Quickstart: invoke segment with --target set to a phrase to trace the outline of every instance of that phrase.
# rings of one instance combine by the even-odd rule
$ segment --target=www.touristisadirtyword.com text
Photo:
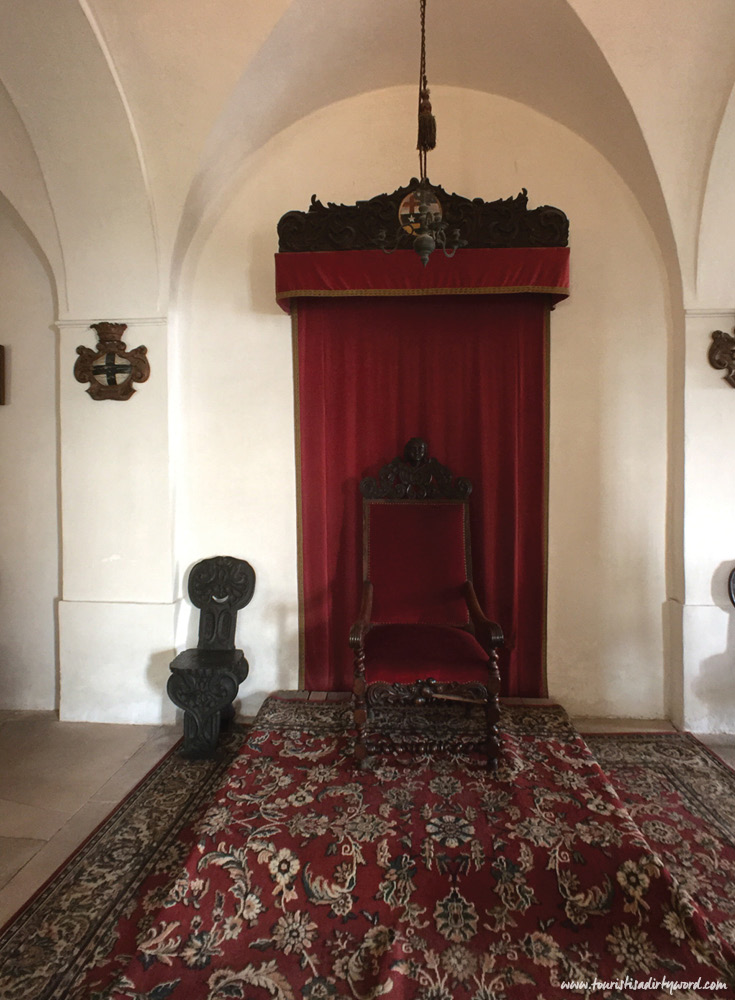
[[[668,991],[673,996],[675,992],[690,990],[723,990],[727,988],[727,983],[719,981],[703,981],[701,977],[695,981],[682,981],[670,980],[664,975],[660,980],[650,977],[646,980],[638,980],[627,976],[623,979],[604,981],[596,979],[590,981],[566,981],[560,983],[561,989],[592,992],[615,990],[621,991],[634,989],[641,990],[655,989]]]

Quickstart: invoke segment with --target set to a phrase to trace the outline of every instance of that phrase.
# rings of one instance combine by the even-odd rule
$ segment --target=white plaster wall
[[[114,65],[101,44],[78,0],[37,0],[20,8],[13,0],[0,0],[0,76],[33,145],[53,209],[64,257],[66,288],[59,288],[59,314],[64,318],[84,316],[148,316],[158,311],[161,291],[156,257],[156,227],[137,135],[114,73]]]
[[[681,721],[690,730],[702,732],[735,732],[735,612],[728,598],[728,575],[735,566],[735,519],[733,515],[733,497],[735,493],[735,467],[727,455],[727,430],[732,420],[735,392],[706,361],[713,329],[731,331],[735,322],[735,311],[702,310],[688,311],[686,327],[686,382],[685,401],[687,428],[685,443],[684,544],[686,579],[686,598],[682,609],[684,706]]]
[[[179,714],[165,693],[172,657],[176,609],[174,604],[140,604],[62,601],[59,605],[59,643],[61,664],[59,717],[63,721],[88,721],[133,724],[172,724]]]
[[[663,712],[666,482],[666,356],[668,335],[661,264],[650,231],[628,190],[598,154],[566,129],[525,107],[472,91],[434,86],[432,97],[439,124],[439,145],[429,160],[429,177],[449,190],[490,199],[529,189],[531,204],[550,203],[564,208],[572,222],[572,297],[552,315],[549,660],[550,693],[575,713],[654,716]],[[400,186],[416,173],[413,131],[414,89],[406,87],[374,92],[323,109],[281,133],[243,164],[239,192],[204,245],[190,290],[191,310],[180,317],[184,459],[179,470],[180,526],[177,549],[182,573],[198,558],[224,552],[249,558],[259,575],[254,602],[241,615],[239,637],[251,662],[251,675],[240,690],[251,705],[270,689],[297,684],[297,578],[290,322],[274,303],[273,254],[277,247],[275,224],[284,210],[308,207],[310,197],[347,202]]]
[[[174,717],[164,690],[174,649],[175,619],[173,565],[173,520],[170,478],[168,329],[165,322],[154,318],[129,322],[123,339],[129,349],[146,345],[151,369],[148,381],[139,384],[129,401],[93,400],[72,374],[79,344],[94,347],[97,337],[87,321],[60,325],[60,431],[63,563],[61,603],[59,607],[60,687],[59,717],[68,720],[156,724]]]
[[[735,685],[732,680],[735,660],[735,618],[732,607],[725,608],[718,602],[699,605],[687,605],[681,608],[683,651],[683,681],[685,696],[682,715],[674,720],[685,729],[698,733],[735,733]],[[717,571],[714,575],[726,584],[727,575]]]
[[[732,181],[735,170],[735,90],[733,90],[727,105],[712,156],[708,186],[703,206],[700,233],[697,284],[697,304],[705,308],[718,308],[731,307],[735,296],[735,235],[733,231],[732,220],[735,213],[735,192]]]
[[[666,200],[666,208],[674,231],[685,297],[690,305],[696,302],[697,237],[712,151],[725,104],[732,88],[735,58],[732,40],[735,29],[735,5],[729,0],[709,0],[705,5],[684,0],[618,0],[614,3],[601,3],[597,0],[569,0],[608,60],[638,120]]]
[[[243,70],[272,31],[291,0],[228,0],[155,0],[124,0],[86,0],[86,5],[109,49],[136,127],[155,206],[162,273],[166,273],[185,199],[208,135]]]
[[[237,644],[250,660],[250,675],[240,688],[241,709],[252,713],[271,690],[297,686],[298,626],[295,514],[294,429],[290,319],[273,308],[273,259],[271,242],[243,227],[240,214],[231,214],[223,223],[200,264],[191,312],[182,330],[180,347],[182,374],[177,496],[178,540],[178,576],[184,591],[191,566],[205,556],[231,555],[249,560],[257,575],[253,600],[238,616]],[[190,645],[196,644],[198,616],[186,599],[182,602],[179,639]],[[257,214],[268,219],[266,229],[275,223],[267,208]]]
[[[712,332],[717,329],[731,332],[735,322],[735,309],[728,311],[700,310],[688,312],[686,326],[686,380],[685,403],[687,415],[685,497],[685,528],[686,604],[730,606],[727,593],[727,575],[735,563],[735,519],[733,515],[733,497],[735,493],[735,465],[729,459],[727,448],[728,429],[735,411],[735,391],[723,379],[723,373],[712,368],[707,361],[707,354],[712,341]]]
[[[0,704],[3,708],[51,710],[56,702],[55,604],[58,597],[56,367],[53,298],[44,263],[38,258],[24,226],[0,194],[0,342],[6,350],[6,405],[0,407],[0,470],[2,500],[0,522]]]
[[[28,226],[55,275],[55,288],[65,290],[64,266],[55,218],[37,156],[24,125],[4,86],[0,82],[0,132],[3,154],[0,158],[0,190]]]
[[[548,656],[549,690],[573,714],[643,718],[664,716],[667,645],[665,640],[667,485],[667,354],[671,347],[663,264],[637,204],[609,168],[587,149],[569,157],[569,197],[560,203],[571,219],[572,297],[551,315],[551,353]]]
[[[64,566],[63,591],[64,600],[148,603],[170,602],[173,597],[172,566],[172,517],[169,487],[168,338],[165,321],[130,321],[122,339],[129,350],[146,345],[150,369],[149,380],[138,384],[130,400],[93,400],[83,385],[72,376],[79,344],[94,349],[98,338],[87,322],[61,325],[59,374],[60,386]]]

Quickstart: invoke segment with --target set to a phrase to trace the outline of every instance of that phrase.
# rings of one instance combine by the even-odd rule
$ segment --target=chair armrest
[[[364,580],[363,587],[361,605],[358,618],[351,627],[349,638],[349,644],[351,648],[361,648],[366,634],[371,627],[372,601],[373,603],[373,586],[370,581]]]
[[[489,620],[481,608],[473,585],[471,581],[465,581],[463,591],[478,642],[489,652],[493,649],[503,645],[504,639],[502,628],[496,623]]]

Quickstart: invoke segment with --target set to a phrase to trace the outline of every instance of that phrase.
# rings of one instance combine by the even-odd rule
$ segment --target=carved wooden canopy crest
[[[472,488],[471,480],[460,477],[454,478],[453,473],[435,458],[429,456],[427,443],[422,438],[414,437],[407,442],[402,456],[398,456],[381,468],[377,477],[364,477],[360,483],[360,493],[366,499],[388,499],[392,500],[409,499],[441,499],[464,500],[469,498]]]
[[[414,177],[408,185],[390,194],[381,194],[353,205],[323,204],[313,194],[308,211],[289,211],[278,222],[279,252],[296,252],[381,249],[411,249],[414,234],[398,228],[399,208],[407,196],[418,187],[419,182]],[[545,205],[529,210],[526,188],[514,197],[487,202],[479,198],[469,199],[456,194],[448,194],[441,186],[431,185],[441,205],[447,231],[458,233],[460,244],[470,248],[543,247],[564,247],[568,245],[569,223],[567,216],[558,208]]]

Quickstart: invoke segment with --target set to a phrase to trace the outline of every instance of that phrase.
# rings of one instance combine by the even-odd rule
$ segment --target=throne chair
[[[489,620],[479,604],[472,582],[468,500],[473,486],[467,478],[458,478],[429,454],[425,440],[413,437],[400,455],[382,467],[377,477],[365,477],[360,484],[363,506],[363,582],[360,612],[350,631],[349,642],[354,652],[353,714],[356,731],[355,758],[361,768],[373,752],[416,750],[416,742],[401,732],[389,733],[372,725],[380,711],[397,707],[407,710],[443,701],[483,707],[485,724],[479,745],[486,755],[489,770],[496,770],[499,751],[497,726],[499,715],[498,697],[500,682],[497,660],[504,636],[500,625]],[[447,748],[454,742],[451,738],[438,744]]]

